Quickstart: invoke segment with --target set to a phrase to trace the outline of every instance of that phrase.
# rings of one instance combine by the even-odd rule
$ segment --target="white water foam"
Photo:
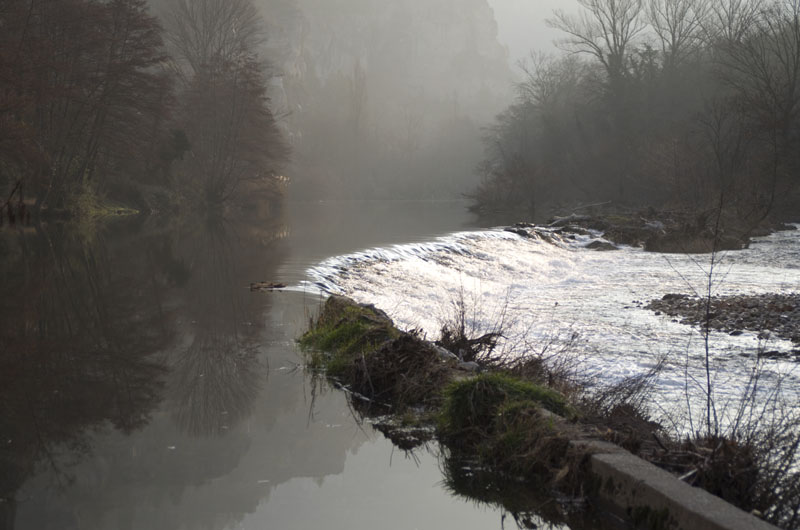
[[[329,259],[308,271],[312,284],[327,293],[345,294],[361,302],[372,303],[387,312],[400,327],[419,329],[436,339],[443,322],[453,317],[454,303],[464,300],[470,325],[479,330],[489,330],[502,318],[505,323],[506,346],[541,348],[578,334],[575,355],[580,356],[583,371],[610,384],[648,370],[665,356],[668,368],[658,377],[655,409],[686,412],[687,392],[696,408],[703,403],[705,342],[697,330],[641,307],[648,301],[670,293],[705,294],[709,284],[710,255],[664,255],[627,247],[610,253],[584,249],[592,237],[550,241],[549,236],[529,238],[499,230],[457,233],[429,242],[372,249]],[[796,292],[800,286],[800,231],[787,231],[756,239],[748,250],[719,253],[710,281],[713,295]],[[712,331],[710,341],[715,399],[721,408],[737,401],[746,385],[755,356],[761,350],[785,352],[793,349],[791,342],[779,339],[760,340],[754,332],[736,337]],[[797,396],[800,380],[794,360],[768,360],[763,383],[784,381],[784,391]]]

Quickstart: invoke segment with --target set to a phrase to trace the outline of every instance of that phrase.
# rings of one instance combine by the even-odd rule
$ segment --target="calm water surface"
[[[305,529],[319,527],[358,529],[501,528],[502,511],[453,496],[444,485],[439,461],[432,451],[405,454],[353,416],[343,393],[314,387],[302,369],[294,342],[320,301],[312,292],[250,293],[250,281],[303,282],[308,268],[329,257],[371,247],[431,239],[450,232],[474,228],[460,203],[290,203],[285,213],[248,221],[221,220],[161,224],[152,219],[121,222],[95,231],[54,227],[0,232],[0,270],[2,285],[0,332],[0,529]]]

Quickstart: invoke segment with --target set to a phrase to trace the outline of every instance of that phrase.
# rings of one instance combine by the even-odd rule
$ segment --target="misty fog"
[[[533,51],[552,53],[556,51],[554,41],[563,38],[563,34],[558,30],[548,26],[545,20],[553,16],[553,10],[560,9],[571,11],[575,11],[579,8],[576,0],[490,0],[498,26],[498,41],[509,48],[509,60],[512,65],[518,61],[525,58]]]
[[[800,524],[800,159],[800,0],[0,0],[0,530],[56,528],[208,529],[332,527],[353,529],[504,528],[605,529],[608,514],[594,506],[597,477],[571,453],[576,433],[616,444],[740,508],[737,517],[762,518],[787,530]],[[543,417],[541,407],[570,418]]]

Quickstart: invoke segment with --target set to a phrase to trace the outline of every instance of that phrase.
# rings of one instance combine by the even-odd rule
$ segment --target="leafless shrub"
[[[704,301],[701,319],[703,346],[702,368],[705,376],[702,382],[689,376],[690,359],[687,355],[685,396],[687,407],[688,436],[681,422],[673,422],[673,439],[685,438],[678,446],[665,447],[661,459],[664,466],[681,473],[682,479],[706,490],[745,510],[760,514],[768,521],[783,528],[796,528],[800,520],[800,409],[789,401],[783,387],[787,374],[777,374],[767,365],[763,346],[750,362],[748,378],[737,397],[726,402],[722,401],[713,375],[716,369],[713,359],[711,336],[713,312],[712,307],[714,290],[725,277],[717,271],[721,259],[719,249],[720,222],[726,202],[721,194],[714,227],[714,244],[705,273],[705,285],[701,294]],[[692,404],[698,393],[705,405],[693,409]]]
[[[662,356],[648,371],[625,378],[615,384],[602,386],[596,389],[585,401],[590,408],[603,415],[607,415],[621,407],[627,407],[636,412],[643,417],[649,416],[648,405],[652,400],[652,395],[657,377],[663,371],[666,359]]]
[[[508,295],[496,318],[490,319],[492,323],[488,327],[483,324],[484,316],[481,309],[482,305],[478,300],[467,300],[463,285],[461,287],[456,298],[450,302],[449,315],[442,320],[440,331],[440,337],[436,344],[455,354],[464,362],[475,362],[485,367],[490,362],[507,325]]]
[[[508,310],[512,302],[511,292],[505,294],[505,299],[494,309],[489,308],[479,298],[468,299],[462,286],[457,296],[450,304],[448,316],[442,321],[440,339],[435,343],[455,354],[463,361],[476,363],[484,370],[505,372],[520,378],[553,388],[569,397],[577,397],[588,382],[582,375],[583,366],[578,355],[580,338],[577,332],[571,329],[556,328],[554,324],[532,318],[524,324],[510,317]]]

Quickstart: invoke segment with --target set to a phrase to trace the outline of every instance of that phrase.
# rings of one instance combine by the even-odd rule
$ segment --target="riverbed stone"
[[[759,339],[767,339],[774,336],[800,344],[800,293],[772,293],[756,295],[737,295],[712,297],[710,300],[702,297],[693,297],[679,293],[669,293],[659,299],[650,301],[645,307],[659,315],[663,314],[672,317],[679,317],[681,323],[726,332],[734,336],[740,335],[745,331],[756,333]]]
[[[613,244],[606,241],[595,240],[584,247],[591,250],[606,251],[612,251],[619,250],[619,248]]]

